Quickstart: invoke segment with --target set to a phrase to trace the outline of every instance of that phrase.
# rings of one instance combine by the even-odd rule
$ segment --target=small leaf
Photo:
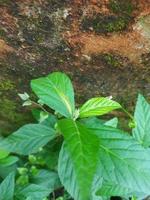
[[[12,165],[18,161],[18,157],[14,156],[9,156],[0,160],[0,166],[2,167],[6,167]]]
[[[150,145],[150,106],[146,101],[142,95],[139,95],[138,98],[135,111],[134,117],[136,126],[133,130],[133,137],[141,144],[145,147],[149,147]]]
[[[45,120],[54,115],[48,113],[48,112],[43,111],[39,109],[33,109],[32,112],[34,118],[40,123],[44,122]]]
[[[28,184],[29,182],[29,176],[26,174],[19,176],[16,181],[16,184],[20,186],[23,186]]]
[[[13,200],[14,190],[14,183],[15,185],[14,180],[14,173],[10,173],[3,181],[0,185],[0,200]]]
[[[11,152],[14,152],[19,154],[28,155],[33,153],[38,152],[39,148],[42,147],[47,144],[50,140],[54,139],[55,135],[55,133],[54,129],[51,128],[41,124],[29,124],[22,127],[18,130],[9,136],[0,143],[0,147],[1,147]]]
[[[134,196],[132,196],[131,200],[136,200],[138,199]]]
[[[32,101],[30,100],[25,101],[22,105],[23,106],[28,106],[32,105]]]
[[[104,125],[112,127],[117,128],[118,122],[118,118],[115,117],[115,118],[109,120],[104,123]]]
[[[49,117],[48,113],[41,111],[40,113],[40,117],[39,121],[40,123],[47,119]]]
[[[9,152],[4,150],[0,149],[0,159],[2,159],[8,156],[9,154]]]
[[[74,101],[74,93],[72,85],[70,79],[64,74],[59,72],[55,72],[45,77],[44,77],[37,79],[31,81],[31,85],[32,89],[40,99],[41,100],[48,106],[64,116],[69,118],[73,118],[75,108]]]
[[[26,200],[35,200],[31,197],[27,197]]]
[[[19,93],[18,96],[24,101],[28,100],[30,97],[26,92],[22,93],[23,94]]]
[[[57,117],[56,119],[55,115],[49,114],[48,118],[47,118],[43,121],[40,123],[46,126],[48,126],[54,129],[55,129],[55,125],[57,121]]]
[[[97,139],[97,136],[92,134],[88,129],[81,124],[72,120],[66,119],[62,120],[61,119],[58,123],[60,130],[64,137],[65,141],[62,147],[59,158],[58,171],[61,182],[62,182],[66,189],[72,196],[76,200],[89,200],[91,199],[92,191],[92,185],[97,166],[98,157],[98,153],[99,143]]]
[[[102,97],[98,97],[100,98],[93,98],[89,100],[84,104],[82,106],[80,109],[80,118],[89,117],[94,116],[103,115],[116,109],[122,108],[120,107],[122,106],[118,103],[108,98]]]
[[[28,169],[24,167],[21,167],[17,168],[19,174],[22,175],[26,175],[28,173]]]
[[[40,98],[37,102],[38,102],[38,104],[42,105],[43,107],[44,103]]]

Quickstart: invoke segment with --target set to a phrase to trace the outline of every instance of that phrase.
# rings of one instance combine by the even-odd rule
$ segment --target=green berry
[[[18,185],[25,185],[29,183],[29,179],[28,175],[23,175],[19,176],[16,182]]]
[[[28,171],[28,169],[26,168],[17,168],[19,174],[22,175],[26,175]]]
[[[32,175],[36,175],[38,172],[38,168],[37,170],[36,166],[33,166],[30,168],[30,173],[31,171]]]
[[[135,128],[136,126],[136,122],[133,120],[129,121],[128,127],[129,126],[131,128]]]
[[[30,155],[29,154],[28,159],[31,164],[35,164],[37,160],[35,156],[34,155]]]

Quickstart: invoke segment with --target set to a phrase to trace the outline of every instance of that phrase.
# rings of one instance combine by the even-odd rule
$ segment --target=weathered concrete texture
[[[78,104],[93,96],[103,95],[104,96],[111,95],[132,110],[137,93],[140,92],[150,98],[150,47],[149,30],[150,8],[148,10],[149,0],[127,0],[103,0],[97,1],[93,0],[87,1],[74,0],[70,1],[52,0],[4,0],[0,2],[0,73],[0,125],[2,133],[7,133],[15,129],[25,123],[33,120],[27,109],[21,107],[21,102],[17,96],[17,93],[26,91],[31,92],[29,85],[31,79],[47,74],[53,71],[63,71],[70,75],[72,79],[77,93],[76,97]]]

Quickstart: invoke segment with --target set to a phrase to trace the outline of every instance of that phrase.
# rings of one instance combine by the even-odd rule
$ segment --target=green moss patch
[[[86,31],[90,30],[94,30],[97,33],[103,33],[116,32],[125,30],[127,28],[129,21],[129,19],[125,17],[112,15],[107,16],[107,15],[98,14],[94,16],[96,17],[86,17],[82,22],[82,29],[86,30]]]
[[[85,16],[82,21],[81,24],[81,29],[87,31],[93,31],[100,34],[102,33],[106,33],[119,32],[123,31],[127,29],[129,24],[132,19],[132,14],[134,6],[133,5],[130,0],[124,1],[126,0],[120,1],[122,0],[110,0],[108,7],[110,11],[110,13],[109,15],[105,15],[101,13],[93,13],[92,17],[90,16]]]
[[[95,65],[96,63],[96,65],[100,63],[106,67],[109,67],[111,69],[118,69],[126,67],[129,63],[130,62],[126,59],[128,58],[122,57],[121,55],[111,52],[113,53],[106,53],[94,55],[92,55],[92,59],[91,62],[93,63],[90,63]]]
[[[131,16],[132,13],[134,9],[134,5],[132,4],[131,0],[110,0],[109,3],[109,9],[114,13],[122,15],[126,15]]]
[[[13,82],[10,80],[0,80],[0,89],[1,93],[3,91],[13,90],[15,87],[14,82]]]
[[[142,63],[148,70],[149,72],[150,62],[150,51],[149,53],[143,54],[141,58],[142,62]]]

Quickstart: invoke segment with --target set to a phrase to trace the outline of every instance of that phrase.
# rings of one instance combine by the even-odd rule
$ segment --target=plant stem
[[[134,118],[126,109],[122,107],[122,109],[133,121],[134,119]]]
[[[31,103],[36,106],[40,108],[45,112],[48,113],[48,111],[41,105],[31,100]]]
[[[52,195],[53,193],[53,200],[55,200],[55,192],[53,190]]]

